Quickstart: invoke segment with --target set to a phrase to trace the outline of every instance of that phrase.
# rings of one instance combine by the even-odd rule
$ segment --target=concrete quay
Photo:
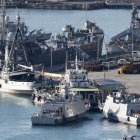
[[[110,71],[100,72],[90,72],[88,75],[88,76],[91,80],[102,79],[110,79],[118,81],[125,85],[126,89],[127,88],[126,90],[130,93],[135,93],[140,95],[140,74],[118,74],[117,70],[108,70]]]
[[[26,8],[40,9],[55,10],[91,10],[104,8],[105,4],[104,1],[100,0],[102,1],[98,0],[100,1],[58,1],[54,2],[50,1],[39,1],[41,2],[35,1],[28,1],[27,3],[21,2],[23,3],[19,2],[16,2],[11,4],[7,4],[7,7],[11,7]]]
[[[19,8],[28,8],[39,9],[56,10],[89,10],[102,9],[106,8],[113,9],[125,9],[129,8],[130,9],[132,8],[132,4],[133,0],[17,0],[13,1],[7,1],[6,4],[7,7],[12,8],[16,7]],[[140,0],[136,0],[135,2],[138,8],[140,8]]]

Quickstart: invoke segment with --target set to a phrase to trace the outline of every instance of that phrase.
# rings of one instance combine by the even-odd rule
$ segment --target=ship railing
[[[43,111],[42,114],[47,115],[49,115],[51,117],[55,117],[62,116],[62,111],[60,110],[45,110],[47,111]]]
[[[136,113],[132,113],[132,116],[136,118],[139,118],[140,116],[140,112],[134,112]]]

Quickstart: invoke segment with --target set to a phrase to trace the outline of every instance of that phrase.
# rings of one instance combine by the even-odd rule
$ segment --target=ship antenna
[[[67,65],[68,59],[68,51],[66,49],[66,54],[65,67],[65,71],[67,71],[68,63]]]
[[[135,26],[135,20],[138,19],[138,13],[137,8],[135,4],[136,3],[132,3],[132,9],[131,14],[132,12],[131,24],[131,28],[134,28]]]
[[[8,59],[9,61],[8,52],[8,45],[6,45],[5,50],[5,69],[7,72],[8,68],[7,70],[8,66]]]
[[[20,15],[18,10],[17,22],[18,20],[18,27],[20,27]]]
[[[1,0],[1,13],[2,23],[1,27],[2,25],[1,29],[2,27],[2,34],[1,38],[2,42],[2,46],[4,46],[5,36],[5,17],[6,13],[5,8],[5,0]]]
[[[132,13],[131,24],[132,38],[132,58],[133,56],[134,42],[134,35],[133,34],[135,26],[136,28],[135,23],[136,19],[138,19],[138,13],[137,9],[134,2],[133,4],[132,2]]]
[[[76,70],[78,69],[78,62],[77,57],[77,53],[76,51],[76,56],[75,60]]]

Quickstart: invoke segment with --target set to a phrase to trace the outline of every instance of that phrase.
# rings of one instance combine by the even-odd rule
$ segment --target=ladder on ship
[[[78,47],[77,46],[73,46],[75,47],[72,47],[75,52],[80,56],[85,59],[89,59],[90,57],[90,56]]]

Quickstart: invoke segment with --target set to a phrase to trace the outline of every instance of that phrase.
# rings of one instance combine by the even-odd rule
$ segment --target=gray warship
[[[71,61],[74,60],[75,53],[76,53],[82,58],[89,59],[98,58],[101,56],[102,50],[103,41],[104,37],[104,33],[103,30],[98,27],[95,23],[88,21],[86,21],[85,26],[83,29],[79,29],[75,30],[75,28],[70,25],[66,25],[66,26],[62,28],[62,33],[55,36],[52,36],[49,42],[47,42],[47,47],[42,48],[41,53],[34,54],[34,51],[31,55],[31,61],[33,64],[37,64],[42,63],[47,67],[51,67],[57,65],[61,65],[65,63],[66,51],[68,55],[68,57]]]
[[[65,63],[65,59],[66,53],[67,52],[70,59],[71,60],[73,60],[76,52],[80,57],[87,59],[99,58],[101,56],[102,50],[102,46],[104,37],[104,33],[103,30],[98,27],[95,23],[88,21],[87,20],[85,26],[83,29],[79,29],[75,30],[71,25],[67,25],[62,29],[62,33],[56,36],[51,36],[51,33],[46,33],[41,30],[34,30],[29,32],[28,28],[25,24],[25,23],[21,21],[19,14],[18,14],[16,22],[11,21],[7,15],[6,16],[5,4],[5,0],[1,0],[1,18],[0,27],[1,25],[0,34],[0,49],[1,55],[0,53],[1,60],[4,60],[4,54],[6,44],[11,44],[11,43],[14,38],[16,32],[17,26],[17,21],[19,24],[20,29],[22,32],[22,36],[27,56],[27,57],[29,61],[32,65],[42,64],[46,67],[50,67],[59,65],[63,65]]]
[[[40,47],[45,44],[44,42],[49,39],[50,39],[51,35],[51,33],[44,33],[42,29],[38,30],[29,31],[28,27],[25,23],[21,21],[21,18],[18,12],[18,15],[15,21],[12,21],[8,15],[6,13],[5,0],[1,0],[0,7],[1,8],[0,11],[0,57],[1,63],[0,63],[2,66],[4,58],[5,50],[6,45],[8,45],[12,44],[13,41],[17,31],[18,26],[19,26],[22,33],[22,37],[26,51],[28,57],[30,56],[30,52],[32,52],[36,53],[41,52],[41,48]]]
[[[108,45],[107,48],[109,54],[115,54],[128,53],[134,51],[140,51],[140,17],[139,19],[137,8],[133,2],[132,14],[130,28],[127,29],[118,34],[111,38],[111,40]]]

